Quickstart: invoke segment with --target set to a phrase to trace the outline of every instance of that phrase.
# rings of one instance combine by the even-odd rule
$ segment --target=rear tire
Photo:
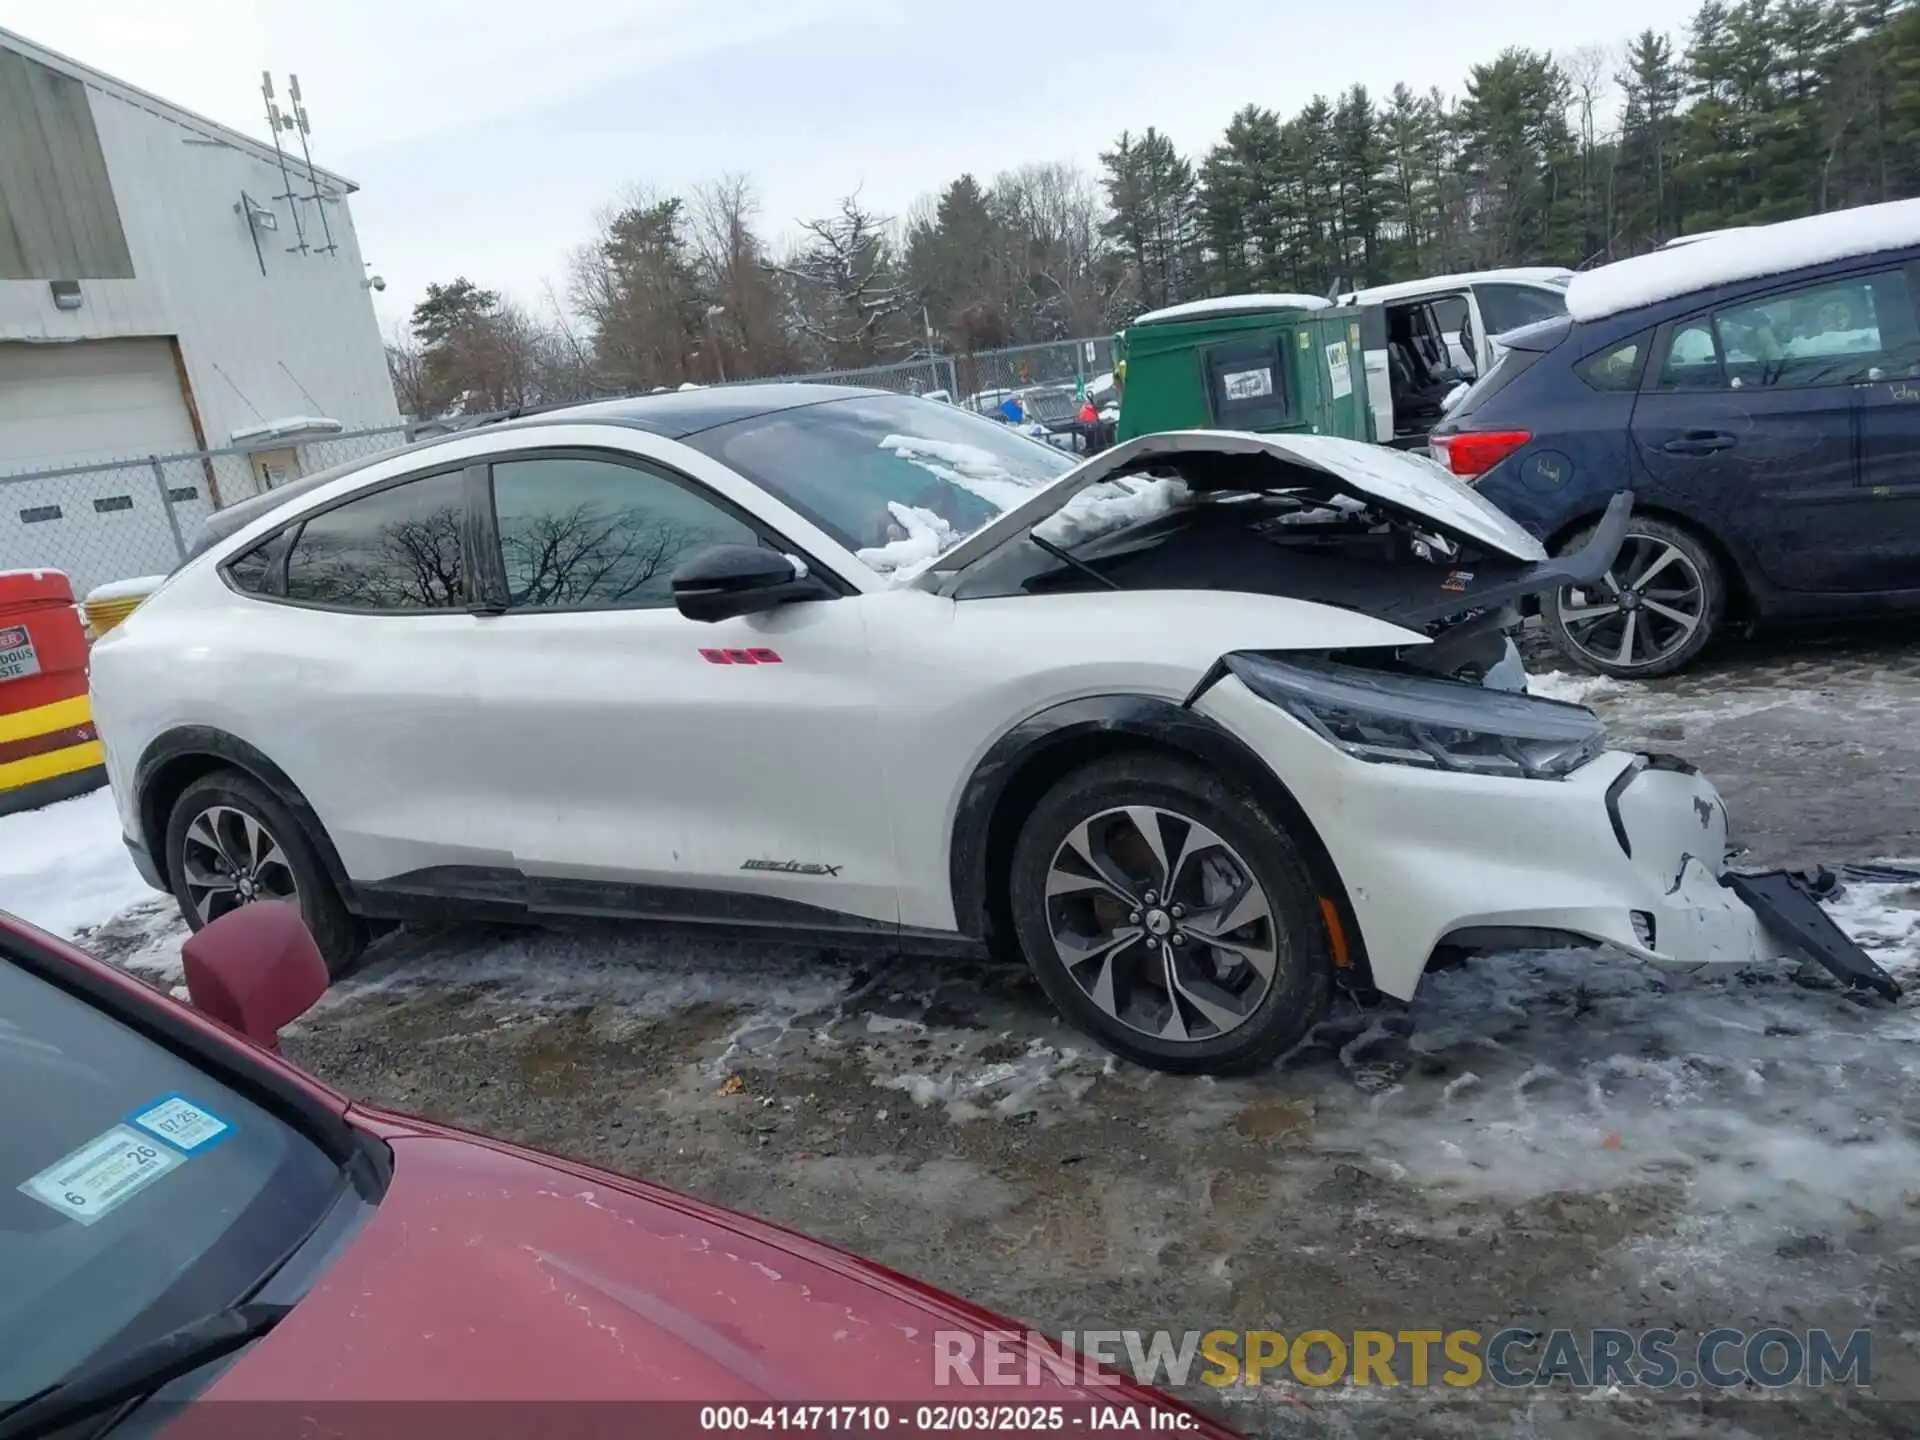
[[[1633,519],[1612,572],[1600,586],[1555,591],[1542,600],[1542,616],[1549,638],[1560,653],[1583,670],[1616,678],[1645,679],[1673,674],[1691,665],[1716,635],[1725,616],[1728,587],[1721,566],[1709,547],[1688,528],[1650,517]],[[1578,549],[1592,533],[1591,527],[1570,540],[1566,549]]]
[[[1010,873],[1010,906],[1022,950],[1043,988],[1069,1021],[1124,1057],[1151,1068],[1181,1073],[1228,1073],[1264,1066],[1299,1041],[1324,1017],[1331,999],[1333,970],[1330,942],[1307,861],[1287,831],[1254,801],[1196,764],[1142,751],[1096,761],[1066,776],[1037,804],[1016,841]]]
[[[239,770],[221,769],[193,780],[173,803],[166,830],[164,859],[170,887],[190,927],[196,931],[237,907],[263,899],[294,900],[331,973],[339,977],[363,951],[369,938],[368,926],[349,912],[318,856],[314,842],[288,808],[264,786]]]

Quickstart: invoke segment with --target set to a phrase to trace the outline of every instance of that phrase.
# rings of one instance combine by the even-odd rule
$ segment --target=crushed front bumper
[[[1665,757],[1608,752],[1561,781],[1509,779],[1364,762],[1336,749],[1230,676],[1206,690],[1193,707],[1233,731],[1265,760],[1306,811],[1345,887],[1377,989],[1409,999],[1437,946],[1446,943],[1478,944],[1510,936],[1512,948],[1570,937],[1609,944],[1653,963],[1685,967],[1805,957],[1887,994],[1894,983],[1830,921],[1815,899],[1779,876],[1732,876],[1725,870],[1729,817],[1717,789],[1688,765]]]

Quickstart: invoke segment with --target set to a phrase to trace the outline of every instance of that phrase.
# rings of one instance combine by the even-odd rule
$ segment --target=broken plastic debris
[[[722,1096],[729,1096],[741,1093],[744,1088],[744,1082],[741,1074],[735,1073],[728,1076],[718,1089],[717,1093]]]

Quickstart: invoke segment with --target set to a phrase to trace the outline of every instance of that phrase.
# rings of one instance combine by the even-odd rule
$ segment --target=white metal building
[[[231,502],[299,464],[298,440],[307,435],[396,424],[399,418],[349,204],[352,182],[301,162],[297,135],[288,135],[285,163],[274,149],[0,29],[0,568],[47,563],[71,570],[82,584],[171,567],[172,543],[154,484],[141,489],[135,464],[116,471],[4,483],[7,476],[212,448],[244,446],[251,456],[174,473],[169,489],[190,510]]]

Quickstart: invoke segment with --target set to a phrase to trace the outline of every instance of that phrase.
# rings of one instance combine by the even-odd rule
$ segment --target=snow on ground
[[[1849,998],[1811,964],[1796,974],[1775,965],[1674,974],[1601,952],[1569,951],[1481,959],[1423,981],[1405,1057],[1377,1066],[1372,1057],[1398,1044],[1386,1030],[1359,1036],[1340,1050],[1340,1063],[1373,1100],[1320,1131],[1320,1144],[1397,1180],[1416,1175],[1444,1203],[1586,1194],[1624,1205],[1637,1192],[1677,1193],[1678,1226],[1640,1243],[1642,1262],[1655,1274],[1687,1269],[1726,1295],[1740,1294],[1778,1266],[1770,1254],[1783,1235],[1805,1237],[1809,1256],[1844,1247],[1839,1237],[1868,1214],[1900,1212],[1920,1200],[1920,1139],[1908,1119],[1920,1073],[1920,886],[1853,884],[1833,907],[1835,916],[1910,992],[1896,1008]]]
[[[1577,321],[1594,320],[1729,282],[1761,278],[1820,263],[1920,244],[1920,200],[1904,200],[1814,215],[1780,223],[1735,230],[1609,264],[1574,276],[1567,293],[1568,310]]]
[[[105,922],[134,903],[156,897],[135,869],[121,840],[119,823],[110,790],[102,789],[37,810],[0,817],[0,907],[66,939]]]
[[[1526,690],[1532,695],[1553,700],[1584,705],[1600,698],[1612,698],[1624,688],[1621,683],[1608,677],[1557,671],[1530,673]]]

